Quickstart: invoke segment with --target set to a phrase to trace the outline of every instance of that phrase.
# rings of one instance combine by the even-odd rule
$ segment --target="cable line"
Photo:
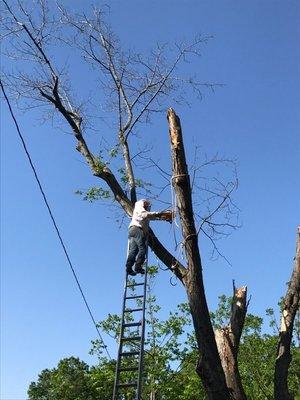
[[[13,120],[17,130],[19,137],[21,141],[37,183],[50,216],[64,253],[67,259],[68,263],[81,295],[91,319],[96,329],[97,333],[99,337],[110,360],[111,360],[111,357],[106,346],[99,330],[96,322],[79,281],[72,263],[61,234],[54,217],[42,186],[38,176],[34,165],[28,150],[23,136],[20,131],[19,126],[14,114],[8,98],[7,96],[1,78],[0,83],[2,91],[9,109],[10,114]]]

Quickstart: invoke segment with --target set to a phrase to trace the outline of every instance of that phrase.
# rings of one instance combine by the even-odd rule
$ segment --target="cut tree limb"
[[[290,348],[292,339],[294,322],[296,314],[299,309],[300,299],[300,226],[298,226],[297,233],[296,254],[294,260],[294,266],[290,281],[289,280],[287,292],[284,299],[278,345],[277,350],[277,355],[275,364],[274,385],[274,396],[275,400],[292,400],[293,396],[289,393],[288,386],[288,371],[292,358]]]
[[[234,292],[233,296],[231,312],[231,317],[229,325],[216,330],[215,335],[223,369],[225,374],[226,382],[233,399],[238,400],[246,400],[247,398],[243,388],[239,372],[237,359],[240,341],[241,336],[247,311],[247,288],[244,286],[240,288],[233,287]]]

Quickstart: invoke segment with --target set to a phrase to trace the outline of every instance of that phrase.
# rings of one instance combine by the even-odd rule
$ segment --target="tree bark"
[[[290,281],[289,282],[287,292],[284,301],[281,319],[281,324],[279,336],[279,340],[277,350],[277,355],[275,363],[274,386],[274,396],[275,400],[292,400],[293,396],[289,393],[288,386],[288,371],[292,358],[290,348],[293,332],[294,318],[295,320],[296,313],[299,309],[300,295],[300,226],[298,226],[297,233],[296,254],[294,260],[294,266]]]
[[[152,229],[150,227],[149,229],[149,245],[152,250],[159,259],[178,277],[180,281],[184,284],[184,282],[183,277],[184,277],[186,273],[186,269],[163,245],[156,236]]]
[[[236,289],[234,285],[234,295],[232,304],[231,319],[229,325],[223,328],[217,329],[215,332],[216,341],[221,360],[222,366],[225,374],[226,382],[233,399],[238,400],[246,400],[247,398],[242,385],[241,378],[239,373],[237,356],[238,356],[239,345],[246,314],[247,312],[247,288],[243,287]]]
[[[126,171],[127,176],[130,189],[130,200],[134,205],[137,200],[136,187],[133,169],[130,155],[130,151],[127,140],[125,138],[123,131],[121,130],[119,134],[119,140],[123,148],[123,155]]]
[[[202,268],[200,254],[198,244],[198,239],[194,221],[190,181],[187,167],[179,117],[175,113],[173,109],[168,109],[168,115],[169,129],[171,144],[173,167],[173,173],[172,182],[177,198],[178,210],[180,218],[184,243],[186,257],[188,266],[186,273],[183,279],[185,285],[195,330],[195,333],[199,351],[199,358],[197,368],[197,372],[201,379],[207,394],[209,400],[226,400],[230,399],[230,394],[228,390],[217,347],[206,300],[202,274]]]

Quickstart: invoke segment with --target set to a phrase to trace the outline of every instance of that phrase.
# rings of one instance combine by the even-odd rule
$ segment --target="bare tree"
[[[217,156],[197,162],[197,151],[190,175],[186,163],[180,122],[172,108],[168,112],[173,166],[172,173],[163,171],[144,146],[140,147],[137,133],[142,124],[149,122],[156,113],[166,112],[166,101],[184,102],[189,90],[201,98],[204,87],[212,90],[219,85],[199,81],[194,78],[179,75],[179,65],[190,57],[200,55],[201,46],[207,42],[210,37],[200,35],[191,44],[177,43],[170,52],[168,46],[157,45],[147,56],[134,51],[125,51],[119,40],[105,21],[102,10],[94,9],[92,16],[72,14],[60,5],[54,12],[44,0],[39,0],[33,10],[27,10],[19,0],[13,8],[6,0],[2,0],[4,11],[2,15],[3,37],[8,43],[3,52],[17,64],[19,68],[4,73],[3,80],[22,108],[40,107],[54,119],[57,115],[72,132],[76,141],[76,149],[83,157],[95,177],[106,183],[106,188],[98,187],[84,193],[87,198],[108,198],[118,205],[123,215],[131,216],[136,196],[147,195],[171,205],[163,196],[165,189],[172,185],[176,194],[177,208],[182,229],[180,243],[186,255],[186,266],[163,245],[151,229],[149,244],[154,253],[181,282],[187,292],[199,350],[197,370],[210,400],[245,399],[237,364],[238,348],[247,307],[246,288],[235,289],[231,323],[226,329],[214,333],[207,306],[197,237],[202,233],[212,243],[213,253],[221,254],[215,241],[237,227],[237,210],[231,195],[238,185],[233,161]],[[65,64],[59,60],[54,50],[63,45],[73,53],[77,51],[97,75],[97,88],[94,92],[96,100],[77,102],[71,88],[77,83]],[[86,134],[89,128],[100,130],[97,124],[95,129],[92,123],[94,112],[100,112],[102,107],[112,115],[111,133],[100,149],[92,149],[87,140]],[[219,164],[233,166],[233,178],[223,182],[213,176],[209,180],[202,169]],[[154,168],[156,175],[151,186],[137,176],[148,168]],[[195,191],[199,200],[192,202],[192,195]],[[115,160],[122,160],[123,166],[119,167]]]
[[[137,53],[123,50],[118,39],[104,21],[101,10],[94,9],[92,17],[88,17],[84,14],[73,16],[60,6],[58,15],[52,14],[43,0],[37,2],[39,7],[29,11],[18,1],[19,14],[11,8],[6,0],[2,0],[4,7],[3,19],[4,35],[10,45],[3,49],[7,56],[16,61],[22,61],[22,71],[19,62],[17,71],[5,72],[4,79],[11,92],[23,107],[41,107],[46,110],[46,117],[52,112],[52,118],[59,114],[72,130],[77,142],[76,148],[84,157],[94,175],[107,183],[110,191],[99,188],[88,193],[88,197],[113,197],[122,207],[126,214],[130,216],[137,194],[160,199],[163,191],[170,186],[170,174],[164,175],[164,183],[160,185],[154,180],[150,187],[143,180],[136,177],[141,161],[149,167],[157,166],[154,160],[147,155],[147,150],[138,148],[136,130],[139,125],[150,120],[153,114],[166,111],[165,101],[176,95],[176,102],[185,101],[188,86],[196,95],[202,97],[202,87],[213,89],[218,84],[202,83],[194,78],[185,78],[177,75],[178,65],[192,56],[199,56],[202,45],[209,40],[209,36],[200,36],[189,44],[176,44],[171,52],[164,46],[157,45],[147,57]],[[91,101],[78,103],[73,98],[69,75],[65,64],[58,66],[54,56],[48,56],[52,49],[58,48],[63,44],[73,52],[77,49],[85,61],[96,71],[100,89],[104,94],[107,109],[115,118],[109,140],[112,145],[105,157],[104,148],[93,150],[86,140],[85,136],[92,119],[86,110]],[[231,198],[231,193],[237,188],[237,179],[234,172],[233,177],[225,183],[213,177],[209,185],[207,175],[205,183],[200,187],[197,181],[204,168],[219,163],[231,165],[234,171],[234,161],[224,160],[216,155],[211,159],[206,159],[197,165],[196,154],[193,172],[193,190],[198,192],[200,210],[197,214],[199,228],[213,244],[213,249],[218,252],[215,240],[218,236],[227,235],[229,231],[237,227],[236,214],[237,209]],[[151,231],[152,244],[170,269],[175,264],[171,255],[167,253]],[[113,160],[123,158],[124,166],[112,172]],[[166,206],[171,206],[170,200],[165,198]],[[215,220],[218,215],[226,216],[221,220]],[[158,168],[156,178],[160,178],[161,172]]]

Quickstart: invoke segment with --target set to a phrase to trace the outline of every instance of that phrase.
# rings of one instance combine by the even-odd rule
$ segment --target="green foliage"
[[[197,400],[205,398],[204,390],[195,371],[198,355],[196,343],[192,328],[188,303],[183,303],[177,306],[165,319],[161,318],[161,308],[152,289],[158,268],[150,265],[146,315],[147,327],[145,345],[145,364],[143,394],[144,399],[150,399],[150,393],[155,394],[155,400]],[[115,361],[109,361],[103,355],[104,347],[96,339],[92,344],[91,353],[98,356],[98,366],[90,367],[78,359],[73,357],[61,360],[56,368],[42,371],[37,381],[31,383],[28,392],[29,400],[111,400],[115,369]],[[239,353],[239,365],[242,381],[249,400],[267,400],[273,398],[273,378],[278,334],[262,334],[263,318],[250,314],[246,318]],[[300,400],[300,352],[294,341],[291,349],[293,357],[289,372],[289,387],[296,400]],[[214,327],[221,327],[228,323],[232,299],[223,295],[219,297],[218,309],[211,314]],[[117,341],[119,336],[121,321],[119,315],[109,314],[107,318],[99,323],[99,327]],[[275,330],[274,323],[275,318],[273,309],[269,309],[265,312],[270,319],[270,325]],[[134,379],[133,372],[122,374],[124,381],[130,381]],[[128,400],[135,399],[131,388],[128,392]],[[127,350],[133,350],[135,346],[134,342],[129,342]],[[138,334],[135,330],[127,331],[127,336]],[[132,360],[126,360],[124,366],[132,365]],[[127,320],[132,322],[132,316],[128,313]],[[137,289],[132,287],[132,294],[136,293]]]
[[[118,167],[118,171],[120,175],[120,179],[123,184],[127,184],[129,181],[128,174],[127,176],[126,169],[124,167],[120,167],[119,169]]]
[[[89,366],[85,363],[74,357],[73,357],[63,359],[59,362],[57,367],[50,370],[47,369],[41,372],[37,382],[32,382],[29,387],[28,394],[30,400],[103,400],[100,394],[92,384],[91,386],[90,370]]]
[[[109,156],[112,158],[116,158],[118,155],[119,150],[118,146],[116,146],[112,148],[109,152]]]
[[[86,191],[78,190],[74,193],[84,197],[83,198],[83,200],[91,202],[102,199],[110,199],[112,196],[110,191],[109,190],[105,190],[101,187],[97,187],[92,187]]]
[[[210,313],[212,324],[215,329],[219,329],[228,324],[230,317],[230,316],[232,297],[228,297],[224,295],[220,295],[219,298],[218,307],[216,311]]]
[[[151,193],[151,190],[149,188],[153,185],[149,182],[147,182],[139,178],[136,178],[135,180],[135,184],[137,188],[141,188],[145,190],[147,194],[148,193]]]
[[[128,184],[129,180],[126,170],[124,167],[117,168],[120,175],[120,179],[121,181],[124,185],[125,186]],[[148,191],[147,187],[151,186],[151,183],[145,181],[140,178],[136,178],[135,181],[135,186],[138,188],[144,189],[147,191]]]
[[[114,381],[115,373],[115,362],[107,361],[108,360],[103,360],[98,366],[90,368],[90,384],[94,391],[96,396],[94,400],[112,400],[112,390]]]
[[[102,156],[102,152],[100,152],[99,156],[93,158],[95,167],[94,168],[95,172],[99,174],[101,174],[106,166],[108,165],[108,163],[103,161]]]
[[[244,387],[249,400],[258,400],[273,399],[273,382],[275,359],[278,340],[278,335],[259,334],[257,331],[247,335],[244,335],[239,354],[239,367]],[[293,359],[289,371],[289,390],[294,396],[298,393],[300,395],[299,386],[300,388],[300,359],[299,348],[292,347]]]

